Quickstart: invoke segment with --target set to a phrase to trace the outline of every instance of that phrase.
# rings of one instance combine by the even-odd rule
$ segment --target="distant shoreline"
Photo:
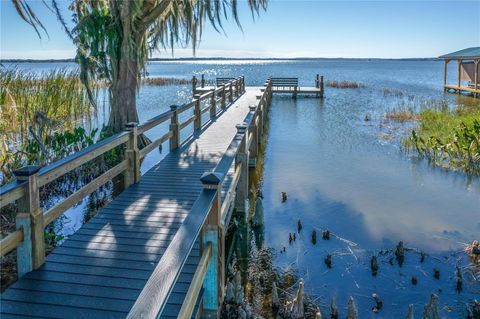
[[[433,57],[425,58],[341,58],[343,57],[335,58],[321,58],[323,57],[315,58],[308,57],[288,58],[233,58],[211,57],[209,58],[157,58],[149,59],[148,62],[171,62],[186,61],[184,62],[193,61],[239,61],[243,60],[254,61],[299,61],[331,60],[346,60],[369,61],[434,61],[440,60],[442,59]],[[75,59],[70,59],[0,59],[0,63],[74,63]]]

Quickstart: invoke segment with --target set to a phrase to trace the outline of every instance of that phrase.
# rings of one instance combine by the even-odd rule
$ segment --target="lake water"
[[[452,108],[459,103],[479,103],[471,98],[443,93],[443,61],[358,60],[308,60],[304,61],[229,61],[153,62],[146,67],[150,76],[189,78],[204,73],[207,79],[244,74],[248,85],[262,85],[268,76],[299,77],[301,85],[313,86],[315,74],[325,75],[325,80],[345,80],[363,82],[367,87],[362,89],[335,89],[326,87],[326,99],[300,98],[294,100],[289,96],[276,96],[271,104],[270,122],[261,187],[264,197],[265,244],[277,250],[276,265],[283,269],[293,268],[305,279],[306,292],[317,298],[325,317],[332,296],[336,297],[341,317],[345,317],[347,297],[354,296],[361,318],[403,318],[406,314],[408,304],[415,304],[415,317],[421,317],[422,310],[431,293],[438,293],[442,317],[465,318],[465,304],[475,298],[480,299],[480,282],[472,278],[467,268],[463,269],[464,289],[460,294],[455,291],[455,264],[464,266],[468,263],[461,250],[474,239],[480,239],[480,184],[478,178],[430,167],[425,161],[418,161],[401,151],[399,140],[411,126],[386,122],[383,118],[386,111],[408,107],[419,109],[436,101],[446,100]],[[186,102],[191,96],[190,85],[163,87],[142,87],[138,101],[140,118],[144,121],[168,109],[169,105]],[[408,249],[403,266],[389,264],[398,241],[403,241]],[[68,212],[70,229],[76,229],[81,223],[82,205]],[[44,64],[38,63],[18,66],[40,71],[59,66],[72,67],[72,64]],[[371,293],[378,293],[383,301],[383,309],[377,314],[372,313],[373,301]],[[380,268],[376,278],[370,275],[370,257],[377,254]],[[299,218],[304,226],[295,243],[289,244],[288,234],[296,231]],[[155,153],[144,162],[142,170],[147,170],[163,156]],[[329,229],[334,235],[329,241],[320,239],[322,229]],[[326,254],[332,254],[333,268],[328,269],[324,263]],[[319,236],[314,246],[309,239],[314,228]],[[280,192],[288,193],[288,200],[283,204],[280,199]],[[455,82],[455,69],[451,67],[448,78]],[[440,279],[433,278],[433,268],[440,270]],[[427,254],[425,261],[420,264],[420,250]],[[419,280],[417,285],[410,284],[413,275]],[[402,94],[385,94],[385,88]],[[367,113],[371,121],[363,121]],[[279,253],[285,247],[285,253]]]

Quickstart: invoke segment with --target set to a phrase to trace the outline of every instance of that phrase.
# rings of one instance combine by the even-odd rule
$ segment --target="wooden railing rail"
[[[132,185],[140,180],[140,160],[169,139],[171,151],[180,146],[180,130],[195,121],[194,129],[198,130],[202,126],[201,115],[210,109],[210,120],[217,115],[217,101],[214,96],[220,92],[225,92],[226,86],[233,95],[233,87],[244,87],[244,77],[239,77],[227,84],[222,91],[213,90],[195,97],[192,101],[180,106],[172,106],[170,110],[159,115],[140,125],[129,123],[125,131],[111,136],[67,157],[42,168],[34,166],[27,166],[15,172],[17,179],[10,183],[0,187],[0,208],[15,201],[19,211],[16,221],[16,230],[0,240],[0,255],[3,256],[17,248],[17,265],[19,277],[43,264],[45,256],[44,241],[44,228],[60,216],[71,207],[118,175],[123,174],[125,187]],[[121,145],[125,145],[125,157],[122,161],[55,205],[44,212],[41,211],[39,201],[39,189],[92,160]],[[139,151],[137,144],[138,136],[170,119],[170,130]],[[196,106],[195,114],[181,124],[178,120],[178,114]],[[209,105],[203,109],[199,108],[201,101],[208,101]],[[236,89],[234,95],[239,96],[240,90]],[[229,95],[230,101],[233,101],[233,96]],[[224,97],[221,101],[224,109]]]

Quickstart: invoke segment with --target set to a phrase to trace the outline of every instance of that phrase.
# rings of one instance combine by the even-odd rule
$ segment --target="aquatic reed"
[[[354,81],[341,81],[333,80],[331,81],[327,81],[326,85],[329,87],[335,88],[348,89],[354,89],[365,88],[366,86],[366,84]]]

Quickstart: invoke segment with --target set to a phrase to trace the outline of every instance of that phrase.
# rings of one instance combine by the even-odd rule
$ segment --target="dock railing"
[[[258,146],[265,121],[265,113],[271,100],[272,86],[269,79],[265,84],[261,95],[257,96],[258,103],[250,106],[250,110],[244,121],[236,126],[237,132],[227,149],[225,153],[212,171],[205,172],[200,179],[204,187],[189,213],[166,250],[136,301],[127,318],[159,318],[165,308],[174,286],[196,241],[200,241],[200,261],[197,267],[180,310],[178,318],[191,318],[200,293],[203,287],[202,317],[218,317],[224,296],[225,278],[225,234],[229,221],[228,213],[232,205],[241,210],[245,209],[245,205],[248,195],[248,164],[249,156],[257,156]],[[222,186],[229,171],[234,166],[234,172],[227,193],[222,202],[221,197]]]
[[[225,99],[232,101],[245,91],[244,77],[237,77],[220,88],[214,89],[201,95],[196,95],[191,102],[178,106],[172,106],[170,110],[159,115],[142,124],[129,123],[125,130],[98,142],[82,150],[44,167],[36,166],[26,166],[14,172],[16,179],[0,188],[0,209],[15,202],[18,212],[16,218],[16,230],[6,236],[0,240],[0,255],[4,256],[15,249],[17,250],[17,271],[19,277],[41,266],[45,260],[45,247],[44,230],[47,225],[62,216],[64,212],[108,182],[119,175],[123,174],[125,188],[140,181],[140,164],[142,159],[153,150],[168,140],[170,145],[170,151],[181,146],[180,131],[194,122],[194,133],[202,127],[202,114],[210,112],[210,121],[221,114],[226,106]],[[40,206],[40,189],[72,171],[119,146],[123,146],[125,150],[124,156],[120,162],[47,210],[43,212]],[[157,138],[143,149],[138,149],[137,140],[139,135],[169,120],[170,124],[168,132]],[[179,114],[194,108],[194,114],[183,122],[179,122]],[[201,108],[202,103],[207,105]]]

